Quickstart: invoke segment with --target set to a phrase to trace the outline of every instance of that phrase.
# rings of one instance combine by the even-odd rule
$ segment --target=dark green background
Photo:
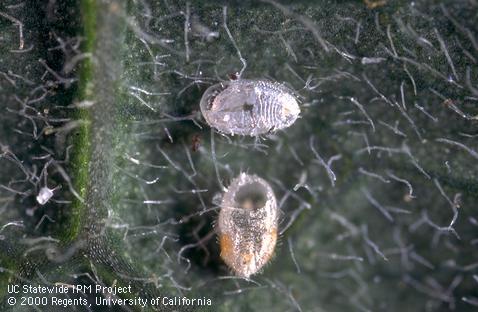
[[[185,296],[189,298],[212,298],[213,307],[175,307],[180,310],[247,311],[472,311],[478,305],[477,212],[478,60],[477,1],[383,1],[375,6],[366,1],[297,1],[290,3],[243,1],[224,2],[208,1],[25,1],[3,0],[0,4],[0,144],[0,288],[3,308],[8,308],[7,284],[72,284],[133,285],[134,291],[129,297]],[[270,182],[281,204],[280,238],[273,261],[250,281],[234,278],[221,261],[214,232],[218,193],[242,171],[256,174]],[[261,138],[227,137],[212,131],[199,114],[199,100],[207,87],[242,69],[235,47],[224,29],[223,6],[227,6],[227,24],[247,66],[241,78],[279,81],[296,91],[302,109],[301,118],[289,128]],[[47,173],[47,187],[60,187],[48,203],[40,207],[34,198],[45,183],[43,171]],[[219,32],[219,37],[209,41],[195,30],[200,25]],[[332,157],[331,168],[337,179],[333,183],[316,153],[327,163]],[[15,20],[22,24],[24,46],[19,51],[19,28]],[[408,186],[393,176],[410,182],[415,197],[410,199]],[[456,208],[458,212],[453,228],[448,228]],[[52,307],[38,307],[43,311],[58,311]],[[29,311],[16,304],[14,311]],[[191,21],[185,36],[186,17]],[[199,140],[198,150],[191,148]]]

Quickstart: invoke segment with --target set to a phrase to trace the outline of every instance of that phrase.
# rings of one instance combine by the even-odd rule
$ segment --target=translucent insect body
[[[256,273],[269,261],[273,254],[277,239],[278,213],[277,201],[270,185],[264,180],[254,175],[242,173],[233,180],[228,189],[224,194],[221,203],[221,210],[218,218],[217,227],[221,252],[221,257],[228,266],[239,276],[247,278],[251,275]]]
[[[200,104],[201,111],[208,124],[222,133],[255,136],[267,133],[288,127],[293,124],[299,115],[300,109],[296,99],[291,91],[284,86],[278,83],[262,80],[244,80],[240,79],[227,82],[222,82],[209,87],[203,95]]]

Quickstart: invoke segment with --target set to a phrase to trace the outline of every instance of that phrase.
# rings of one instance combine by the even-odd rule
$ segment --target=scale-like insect
[[[227,190],[223,195],[221,203],[221,208],[216,226],[218,233],[221,252],[220,256],[236,275],[247,278],[251,275],[256,273],[269,261],[273,254],[277,240],[278,212],[277,200],[271,187],[267,182],[258,176],[242,173],[233,180]]]
[[[300,114],[300,109],[296,98],[290,90],[281,84],[274,82],[263,80],[250,80],[239,79],[230,81],[218,83],[209,87],[204,93],[200,102],[201,111],[208,124],[222,133],[255,136],[271,132],[288,127],[293,124]]]

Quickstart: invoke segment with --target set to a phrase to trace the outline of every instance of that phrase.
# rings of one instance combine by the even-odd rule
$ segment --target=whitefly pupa
[[[288,127],[294,123],[300,114],[300,109],[297,100],[292,91],[280,83],[263,80],[253,80],[240,79],[218,83],[209,87],[202,96],[200,103],[200,109],[207,123],[212,127],[223,133],[234,135],[234,134],[255,136],[271,132]]]
[[[233,179],[223,196],[220,204],[221,208],[216,225],[217,229],[220,247],[220,256],[230,269],[238,276],[247,278],[256,273],[271,259],[276,245],[278,222],[278,210],[277,201],[271,186],[263,179],[255,175],[249,175],[242,172],[237,178]]]

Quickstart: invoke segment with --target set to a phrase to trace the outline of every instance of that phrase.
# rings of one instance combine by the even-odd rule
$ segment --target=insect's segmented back
[[[203,95],[200,104],[201,111],[207,122],[210,126],[224,133],[255,136],[266,133],[285,128],[293,124],[299,115],[300,109],[296,99],[291,91],[281,84],[264,80],[239,80],[219,83],[209,87]]]
[[[239,276],[247,278],[251,275],[256,273],[269,261],[273,254],[277,240],[278,212],[277,201],[270,185],[263,179],[253,175],[242,173],[233,180],[223,196],[217,224],[221,253],[221,257],[228,266]]]

